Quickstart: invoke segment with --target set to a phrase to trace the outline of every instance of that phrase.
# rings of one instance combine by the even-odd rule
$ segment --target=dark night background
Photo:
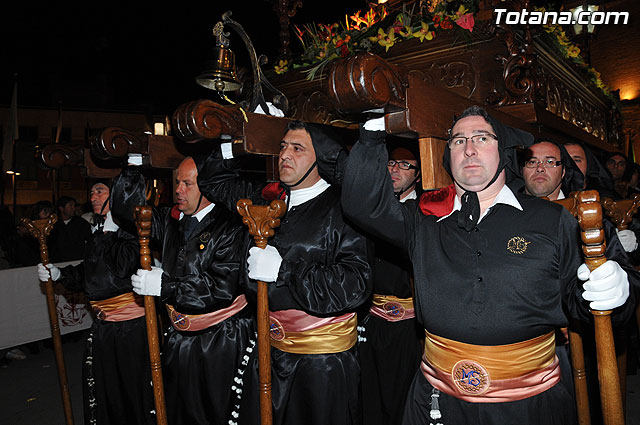
[[[270,61],[263,69],[272,69],[278,54],[279,43],[277,14],[273,9],[274,0],[232,1],[213,1],[205,2],[140,3],[131,1],[123,4],[106,2],[45,4],[39,7],[17,6],[9,13],[5,13],[1,28],[3,49],[0,79],[0,105],[10,104],[14,73],[18,74],[18,106],[57,107],[60,101],[63,108],[81,108],[127,110],[143,110],[155,114],[171,114],[176,107],[185,102],[201,98],[214,98],[212,92],[197,85],[193,78],[204,69],[204,63],[215,42],[211,30],[224,11],[232,10],[232,18],[245,27],[259,54],[266,54]],[[308,22],[337,22],[347,14],[367,7],[366,1],[306,1],[291,22],[301,25]],[[231,30],[231,48],[236,54],[237,65],[249,66],[246,49],[238,36]],[[291,48],[300,52],[299,41],[292,35]]]

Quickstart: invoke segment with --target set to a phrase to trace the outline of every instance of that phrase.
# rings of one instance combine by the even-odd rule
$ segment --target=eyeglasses
[[[563,161],[553,159],[537,160],[530,159],[530,160],[525,161],[524,166],[526,168],[537,168],[540,164],[544,168],[554,168],[561,165]]]
[[[418,169],[418,167],[413,165],[406,161],[398,160],[389,160],[387,164],[388,168],[393,168],[396,164],[400,169],[405,170]]]
[[[458,136],[452,138],[447,141],[450,150],[455,150],[465,148],[467,140],[471,140],[474,147],[478,148],[482,148],[497,140],[497,136],[489,133],[475,135],[470,137]]]

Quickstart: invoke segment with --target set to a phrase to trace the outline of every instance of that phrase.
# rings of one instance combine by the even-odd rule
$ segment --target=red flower
[[[278,199],[284,200],[286,195],[284,188],[281,186],[280,182],[273,182],[268,184],[263,188],[262,192],[262,196],[265,200],[270,201]]]
[[[439,15],[435,15],[433,18],[434,27],[437,28],[439,27],[441,19],[441,16]]]
[[[459,26],[472,32],[475,24],[473,15],[469,13],[461,16],[456,20],[456,24],[460,25]]]
[[[442,217],[450,213],[453,208],[456,192],[453,184],[452,184],[444,188],[434,191],[425,192],[420,196],[419,207],[423,214],[428,215],[434,215],[438,217]]]
[[[171,217],[177,220],[179,220],[181,211],[178,209],[178,205],[174,205],[171,210],[170,213]]]
[[[453,28],[453,24],[451,20],[447,15],[442,22],[441,24],[441,28],[445,30],[451,29]]]

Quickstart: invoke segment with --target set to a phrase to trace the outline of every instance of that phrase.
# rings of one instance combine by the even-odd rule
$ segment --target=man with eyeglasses
[[[383,240],[374,238],[375,246],[375,258],[372,264],[373,272],[373,296],[367,313],[360,323],[359,334],[359,353],[362,381],[363,423],[369,425],[384,425],[398,422],[402,417],[407,394],[414,376],[419,367],[422,350],[420,327],[415,320],[412,281],[413,275],[411,263],[405,252]],[[420,180],[419,155],[417,151],[417,141],[394,139],[389,144],[390,158],[386,165],[393,184],[393,190],[400,203],[415,203],[417,198],[416,185]]]
[[[554,144],[549,142],[543,141],[533,145],[528,149],[529,156],[524,162],[522,172],[525,183],[525,192],[530,195],[537,197],[546,197],[552,200],[558,199],[561,189],[562,180],[565,174],[565,169],[562,165],[560,148]]]
[[[564,186],[568,195],[572,190],[584,190],[587,167],[587,161],[584,149],[579,145],[572,144],[565,147],[550,141],[541,141],[534,144],[527,150],[522,169],[526,193],[538,197],[546,197],[552,201],[565,198],[565,194],[559,187]],[[604,227],[606,246],[605,254],[606,258],[620,265],[627,275],[628,280],[633,286],[640,287],[640,275],[633,266],[627,254],[629,237],[633,237],[633,247],[628,249],[634,250],[637,245],[635,235],[629,230],[617,231],[610,221],[604,220]],[[601,416],[595,346],[593,329],[582,333],[591,412],[595,422]],[[616,334],[615,344],[617,352],[621,352],[627,343],[627,338],[621,326]],[[546,179],[541,179],[539,175],[543,175]]]
[[[506,184],[520,173],[514,148],[521,145],[530,146],[533,138],[530,134],[504,125],[475,105],[464,111],[454,122],[443,158],[443,164],[455,183],[441,191],[424,193],[416,205],[403,205],[395,201],[386,167],[385,135],[379,122],[366,122],[350,154],[344,176],[342,201],[345,214],[366,230],[407,250],[414,269],[414,301],[416,318],[425,328],[425,349],[422,363],[409,392],[403,420],[404,425],[432,423],[463,424],[565,424],[574,422],[575,410],[572,396],[560,382],[561,370],[555,351],[555,329],[567,325],[567,315],[589,321],[590,314],[584,300],[590,301],[593,309],[618,309],[615,313],[627,319],[633,312],[633,304],[628,302],[629,284],[623,271],[607,263],[590,273],[582,265],[577,221],[561,206],[535,198],[514,194]],[[577,285],[576,272],[579,266],[585,292]],[[373,188],[370,181],[383,181]]]
[[[420,180],[419,156],[406,147],[398,146],[391,151],[389,155],[389,160],[387,164],[390,175],[393,182],[394,192],[400,201],[417,198],[416,190],[416,185]]]

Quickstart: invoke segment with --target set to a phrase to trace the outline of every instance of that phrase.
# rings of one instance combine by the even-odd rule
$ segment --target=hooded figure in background
[[[568,143],[563,146],[571,157],[576,166],[578,167],[583,175],[583,184],[581,187],[579,179],[569,176],[568,181],[571,181],[571,186],[567,186],[568,194],[572,191],[585,190],[596,190],[600,193],[601,199],[606,197],[611,198],[615,198],[618,196],[613,189],[613,180],[608,170],[600,162],[589,147],[581,143]],[[566,187],[565,182],[562,187]]]
[[[111,180],[95,180],[90,189],[90,200],[95,218],[83,262],[61,268],[51,264],[37,266],[40,280],[45,281],[49,278],[60,283],[69,291],[84,292],[95,313],[93,324],[86,342],[83,364],[84,415],[86,423],[131,425],[150,425],[155,423],[153,393],[150,385],[151,377],[143,297],[134,293],[130,277],[139,266],[139,246],[137,236],[121,228],[112,217],[110,200]]]
[[[388,174],[384,124],[368,121],[361,129],[359,140],[350,152],[343,180],[342,204],[345,215],[366,231],[393,244],[406,251],[413,265],[415,316],[425,331],[425,348],[420,367],[409,389],[403,418],[395,419],[405,425],[436,423],[463,424],[468,423],[485,424],[508,423],[559,425],[575,422],[574,397],[561,382],[563,373],[555,351],[555,330],[567,325],[567,316],[590,321],[590,313],[584,301],[589,299],[591,308],[626,306],[615,311],[616,319],[627,320],[633,313],[633,303],[628,301],[628,282],[625,275],[609,262],[590,273],[581,273],[585,288],[584,297],[575,274],[582,262],[577,221],[561,206],[533,197],[515,194],[506,184],[519,173],[515,146],[531,144],[531,135],[500,123],[478,106],[467,108],[456,120],[449,135],[443,163],[456,183],[442,190],[424,193],[417,206],[398,203],[393,194],[393,186]],[[602,296],[613,281],[620,294],[613,297]],[[522,361],[535,358],[541,362]]]
[[[351,227],[343,217],[340,202],[340,187],[347,153],[327,126],[292,121],[282,139],[278,159],[279,181],[267,184],[248,181],[240,176],[239,162],[222,153],[231,151],[223,144],[220,151],[210,155],[199,169],[198,183],[208,198],[234,208],[240,198],[249,198],[256,204],[265,204],[274,199],[285,199],[287,211],[265,250],[255,247],[248,249],[245,278],[250,299],[256,300],[257,280],[270,282],[268,291],[271,326],[271,351],[273,424],[349,425],[361,423],[361,412],[359,394],[360,372],[356,352],[357,330],[356,310],[367,300],[371,292],[371,272],[366,239]],[[257,349],[250,358],[251,373],[244,375],[245,387],[238,424],[260,424]]]

